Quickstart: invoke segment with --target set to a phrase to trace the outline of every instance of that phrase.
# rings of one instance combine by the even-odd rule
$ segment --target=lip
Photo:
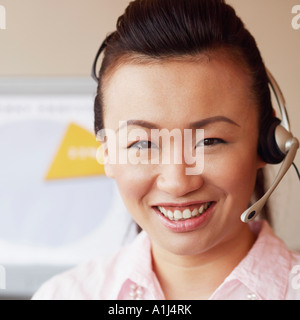
[[[184,207],[188,207],[196,205],[201,205],[212,201],[191,201],[193,202],[177,203],[161,203],[155,204],[151,207],[163,206],[161,207],[176,207],[180,208]]]
[[[201,215],[201,216],[189,219],[176,221],[172,221],[167,218],[158,210],[157,206],[152,207],[156,214],[159,219],[165,227],[171,231],[179,233],[190,232],[195,230],[203,226],[210,218],[214,210],[216,203],[217,202],[212,202],[211,206],[208,208],[206,212]],[[181,207],[186,207],[191,206],[197,204],[202,204],[207,202],[192,202],[194,203],[189,203],[189,205],[185,204],[175,204],[177,205],[171,204],[161,204],[158,206]]]

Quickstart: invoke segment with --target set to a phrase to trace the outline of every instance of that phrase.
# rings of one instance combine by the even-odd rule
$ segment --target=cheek
[[[255,185],[257,169],[257,158],[252,152],[248,152],[244,150],[237,150],[236,152],[232,152],[222,156],[221,159],[216,159],[209,164],[207,168],[207,179],[213,184],[227,197],[227,202],[231,201],[237,207],[244,209],[244,207],[248,205]]]
[[[139,204],[148,193],[152,186],[153,182],[153,178],[151,175],[151,171],[147,170],[146,166],[130,165],[116,165],[114,169],[115,179],[118,185],[120,193],[122,197],[124,202],[129,210]]]

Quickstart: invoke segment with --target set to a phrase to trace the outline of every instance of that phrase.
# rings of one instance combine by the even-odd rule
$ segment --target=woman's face
[[[242,237],[247,226],[240,221],[240,215],[248,206],[255,184],[257,169],[264,165],[257,154],[258,126],[258,112],[250,91],[250,82],[243,68],[236,65],[228,59],[217,59],[213,58],[196,61],[167,61],[145,64],[128,63],[121,66],[112,73],[105,83],[104,90],[104,118],[105,128],[116,132],[117,154],[113,138],[108,137],[105,152],[108,162],[105,167],[108,175],[116,180],[123,200],[132,217],[149,235],[155,245],[176,254],[185,255],[200,254],[225,243]],[[164,128],[167,133],[175,129],[182,134],[182,148],[178,148],[179,140],[170,139],[170,147],[164,150],[162,141],[153,133]],[[186,169],[193,166],[184,158],[184,151],[197,151],[198,165],[201,158],[202,174],[188,175]],[[192,129],[193,135],[191,143],[187,143],[184,138],[185,129]],[[169,163],[162,163],[161,158],[166,152],[171,154]],[[204,138],[195,134],[197,129],[204,129]],[[139,163],[131,157],[142,160],[151,159],[148,163]],[[173,162],[174,156],[183,161]],[[122,157],[124,165],[118,162]],[[204,159],[200,156],[204,150]],[[129,160],[124,162],[124,155]],[[111,159],[116,156],[117,162]]]

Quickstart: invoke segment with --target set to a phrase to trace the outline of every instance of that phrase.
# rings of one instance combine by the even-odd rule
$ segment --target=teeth
[[[182,215],[184,219],[187,219],[191,218],[192,214],[192,212],[188,209],[187,209],[183,211]]]
[[[194,217],[198,216],[199,212],[200,209],[194,209],[192,212],[192,216]],[[202,206],[201,205],[201,207],[202,207]]]
[[[167,216],[170,220],[174,220],[174,216],[173,212],[169,210],[169,211],[166,212],[168,213],[163,215]]]
[[[174,214],[174,218],[175,220],[179,220],[183,218],[183,215],[181,211],[179,210],[175,210]]]
[[[183,212],[177,209],[174,212],[170,210],[165,209],[164,207],[158,206],[159,211],[166,217],[170,220],[175,220],[175,221],[197,217],[201,215],[210,207],[211,203],[212,202],[208,202],[198,207],[200,208],[196,208],[191,211],[190,209],[185,209]]]
[[[199,209],[199,214],[202,214],[204,210],[204,206],[201,206]]]
[[[165,216],[167,212],[165,208],[161,207],[159,207],[160,210]]]

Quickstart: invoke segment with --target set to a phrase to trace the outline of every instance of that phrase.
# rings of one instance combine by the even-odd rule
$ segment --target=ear
[[[114,178],[113,170],[113,166],[110,162],[109,158],[109,154],[107,144],[108,143],[105,142],[101,143],[97,150],[96,155],[97,162],[101,165],[103,165],[106,176],[111,177],[109,178]]]

